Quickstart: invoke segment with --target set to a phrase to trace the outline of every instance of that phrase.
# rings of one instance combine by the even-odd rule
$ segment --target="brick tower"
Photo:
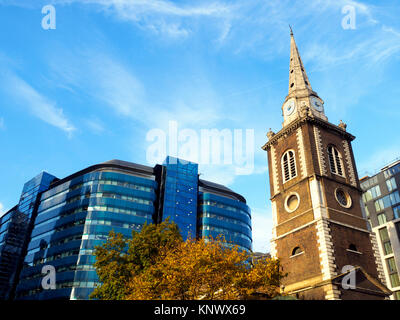
[[[282,106],[283,128],[275,134],[270,130],[267,135],[269,140],[262,148],[268,153],[268,162],[273,220],[273,234],[271,242],[271,255],[280,259],[284,270],[288,275],[283,282],[285,293],[297,294],[300,298],[309,299],[383,299],[390,293],[383,283],[384,279],[383,271],[374,235],[368,230],[361,200],[361,193],[351,143],[355,137],[346,131],[346,125],[341,122],[338,126],[330,123],[325,113],[324,102],[312,88],[298,51],[292,31],[291,32],[290,67],[289,72],[289,92]],[[346,275],[343,266],[353,266],[356,282],[356,288],[344,289],[341,282]]]

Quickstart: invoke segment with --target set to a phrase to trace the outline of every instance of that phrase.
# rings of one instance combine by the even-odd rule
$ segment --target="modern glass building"
[[[9,299],[14,296],[15,289],[23,258],[26,252],[26,248],[33,225],[38,201],[38,197],[40,193],[48,188],[51,182],[55,181],[56,177],[43,172],[26,183],[23,188],[19,203],[13,208],[0,218],[0,299]]]
[[[17,299],[52,299],[56,298],[87,299],[98,279],[96,272],[92,266],[95,261],[93,254],[94,247],[105,241],[111,229],[127,237],[131,236],[132,230],[139,230],[145,222],[152,223],[154,210],[155,191],[157,187],[152,168],[119,161],[111,161],[100,165],[95,165],[56,182],[50,189],[42,194],[40,199],[35,222],[17,289]],[[56,290],[43,290],[41,285],[42,277],[42,267],[50,264],[56,268]]]
[[[229,189],[221,185],[202,180],[201,179],[199,184],[198,219],[198,237],[211,237],[215,239],[219,236],[224,237],[227,242],[238,246],[244,250],[248,250],[252,248],[252,240],[251,213],[249,208],[246,204],[245,199],[240,195],[233,192]]]
[[[386,277],[386,284],[394,293],[390,299],[400,300],[400,192],[400,160],[386,166],[377,174],[371,177],[368,176],[360,179],[366,214],[370,227],[376,235],[379,251],[382,259],[384,272]]]
[[[197,214],[198,175],[198,166],[197,164],[185,161],[172,157],[167,157],[166,161],[164,162],[165,172],[163,200],[163,220],[168,217],[178,225],[184,240],[188,237],[195,238],[197,234],[196,226]]]
[[[0,299],[5,300],[9,299],[12,293],[13,287],[22,255],[25,239],[28,233],[28,220],[26,216],[18,211],[18,206],[16,206],[3,215],[0,219]]]
[[[140,231],[144,223],[158,223],[168,218],[178,224],[183,238],[223,235],[227,241],[245,250],[251,251],[252,247],[250,210],[242,196],[223,186],[199,179],[197,164],[168,157],[163,165],[151,167],[118,160],[113,160],[89,167],[60,180],[45,173],[41,173],[41,178],[26,184],[20,201],[21,207],[16,206],[0,220],[0,229],[6,223],[12,212],[24,212],[23,216],[29,216],[25,245],[21,245],[22,261],[17,268],[19,276],[13,282],[16,287],[15,299],[87,299],[99,280],[93,265],[95,261],[94,247],[104,242],[111,229],[131,238],[132,230]],[[49,265],[56,269],[56,289],[46,290],[42,288],[42,268]]]

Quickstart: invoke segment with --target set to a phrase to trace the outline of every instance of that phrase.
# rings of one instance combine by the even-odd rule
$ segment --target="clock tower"
[[[325,113],[324,102],[312,88],[299,53],[292,31],[291,32],[289,83],[288,93],[282,105],[283,125],[279,132],[268,131],[268,142],[262,147],[268,154],[269,177],[273,220],[273,233],[271,243],[271,255],[280,259],[284,270],[289,275],[283,279],[283,291],[305,299],[384,299],[391,293],[384,284],[384,276],[375,236],[367,227],[364,210],[361,200],[361,193],[351,143],[356,138],[346,131],[346,125],[342,122],[337,125],[330,123]]]

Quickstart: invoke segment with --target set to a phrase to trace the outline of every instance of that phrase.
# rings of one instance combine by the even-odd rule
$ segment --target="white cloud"
[[[94,133],[96,134],[100,134],[104,132],[105,131],[103,123],[99,119],[95,118],[94,119],[90,119],[86,120],[85,121],[86,126]]]
[[[117,115],[134,118],[140,120],[146,112],[144,101],[145,91],[140,81],[130,72],[128,67],[107,54],[99,53],[93,50],[84,50],[86,49],[57,55],[50,58],[50,66],[53,73],[54,82],[74,93],[82,91],[115,111]]]
[[[230,165],[199,165],[199,173],[201,173],[200,178],[205,180],[224,185],[225,186],[229,186],[233,184],[235,179],[235,170],[234,166]]]
[[[160,35],[164,40],[166,36],[174,39],[183,38],[202,30],[207,30],[209,37],[214,39],[213,44],[217,43],[219,49],[224,44],[232,47],[232,52],[240,53],[249,51],[266,59],[274,58],[278,53],[286,53],[288,38],[281,35],[288,34],[288,23],[292,24],[297,35],[307,34],[312,30],[319,30],[308,40],[312,47],[314,41],[322,45],[327,38],[336,40],[326,44],[328,48],[321,53],[315,52],[316,58],[320,55],[322,60],[334,61],[352,58],[356,59],[361,56],[378,61],[394,55],[398,52],[398,40],[394,37],[390,38],[387,31],[374,33],[367,27],[380,27],[379,15],[381,11],[379,6],[352,0],[300,0],[295,2],[288,0],[266,0],[240,1],[208,0],[199,2],[187,1],[177,2],[164,0],[54,0],[50,3],[68,5],[78,4],[100,9],[108,16],[132,23],[139,28]],[[350,46],[348,40],[341,45],[343,38],[343,33],[341,29],[341,20],[345,16],[340,10],[346,6],[353,6],[356,11],[357,28]],[[27,7],[32,7],[31,1],[10,1],[0,2],[0,4],[20,5],[25,2]],[[338,28],[336,33],[330,32],[334,28]],[[325,35],[329,29],[329,38]],[[399,32],[393,29],[393,34]]]
[[[183,17],[192,16],[219,16],[229,11],[230,6],[218,1],[211,1],[198,5],[176,5],[173,1],[161,0],[53,0],[52,3],[69,4],[75,3],[88,4],[96,4],[108,9],[114,9],[119,14],[121,18],[136,20],[142,15],[151,14],[160,14]]]
[[[167,131],[169,121],[177,121],[180,129],[187,128],[197,128],[214,126],[217,121],[229,119],[231,115],[222,114],[218,95],[214,91],[207,78],[201,79],[198,86],[184,82],[173,87],[174,93],[167,96],[167,101],[154,101],[142,82],[128,64],[108,52],[104,43],[96,44],[97,50],[84,48],[72,49],[67,52],[59,52],[55,55],[49,57],[52,74],[52,83],[56,83],[60,87],[67,89],[73,94],[83,93],[90,96],[113,110],[116,115],[138,121],[149,128],[158,128]]]
[[[5,76],[3,79],[3,85],[11,96],[25,107],[35,116],[41,120],[66,132],[70,136],[75,129],[75,128],[65,116],[62,108],[57,107],[56,103],[50,100],[36,90],[30,85],[22,79],[12,72],[5,72]]]
[[[95,79],[100,79],[96,82],[93,82],[92,93],[109,105],[113,107],[116,112],[124,116],[139,117],[139,114],[142,108],[142,103],[144,96],[144,89],[142,85],[128,70],[125,66],[106,56],[94,55],[89,61],[92,80]]]
[[[65,5],[76,4],[93,5],[98,7],[108,15],[112,15],[123,21],[128,21],[134,23],[137,27],[148,30],[154,33],[175,38],[186,37],[191,31],[190,23],[186,23],[188,19],[203,18],[214,18],[223,19],[227,17],[232,13],[234,6],[220,1],[206,1],[202,3],[177,4],[172,1],[162,0],[53,0],[52,3]]]

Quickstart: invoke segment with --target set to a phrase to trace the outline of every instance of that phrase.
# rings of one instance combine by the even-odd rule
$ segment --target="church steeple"
[[[282,281],[284,292],[290,295],[299,295],[300,299],[320,300],[325,299],[361,300],[382,299],[392,293],[381,283],[385,278],[374,233],[368,229],[362,202],[362,197],[351,141],[355,138],[347,130],[346,124],[342,122],[337,126],[328,122],[324,112],[323,102],[311,87],[292,32],[290,38],[291,43],[289,81],[289,91],[282,108],[284,120],[282,129],[275,133],[270,129],[267,134],[268,140],[262,148],[268,153],[268,168],[272,217],[273,225],[270,251],[273,258],[279,258],[283,269],[288,274]],[[350,272],[354,275],[351,289],[343,285]],[[354,266],[354,271],[348,270],[349,266]]]
[[[290,55],[289,78],[289,90],[283,105],[282,108],[284,119],[283,127],[285,126],[305,113],[305,109],[310,110],[313,115],[321,118],[327,121],[328,120],[324,113],[323,102],[316,92],[312,88],[295,41],[292,29],[290,26]]]
[[[290,50],[289,89],[289,96],[295,96],[296,92],[300,94],[312,94],[313,92],[309,81],[302,61],[295,41],[292,29],[290,27],[290,33],[291,39]]]

